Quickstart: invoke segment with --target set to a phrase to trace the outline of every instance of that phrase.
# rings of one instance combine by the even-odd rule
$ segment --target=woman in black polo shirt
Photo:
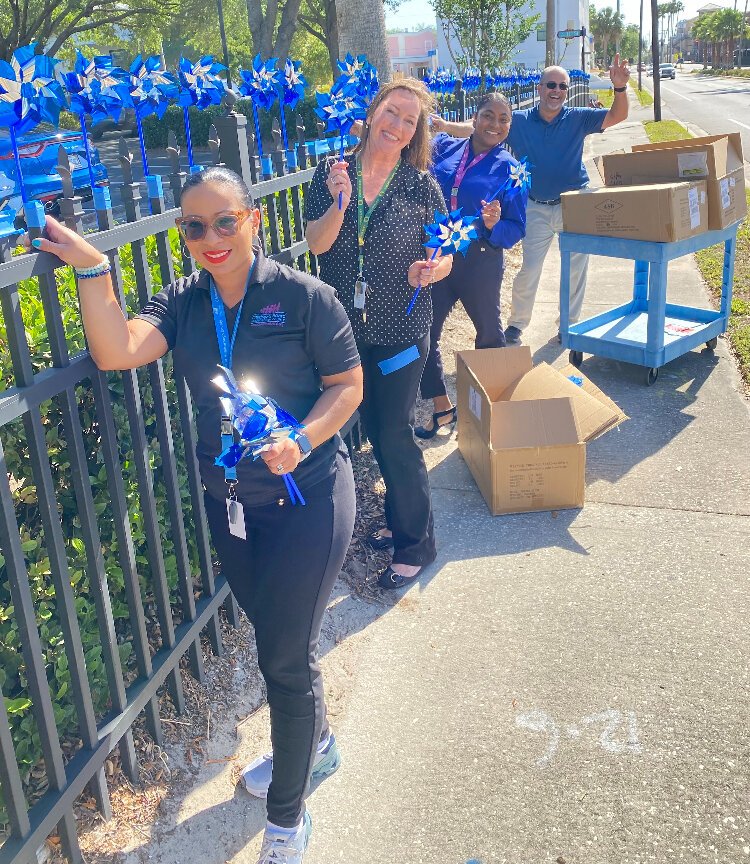
[[[436,555],[429,485],[423,454],[413,436],[416,396],[429,345],[432,306],[429,285],[450,273],[452,256],[426,261],[424,225],[434,222],[435,210],[446,213],[445,202],[436,181],[426,170],[430,155],[429,112],[433,106],[430,95],[422,82],[406,78],[383,86],[370,106],[360,142],[353,155],[336,165],[319,164],[306,196],[307,239],[312,252],[319,256],[321,277],[335,288],[350,318],[362,361],[364,380],[363,420],[386,486],[384,527],[368,538],[375,548],[394,547],[392,564],[378,579],[382,588],[399,588],[415,580],[423,567],[433,561]],[[406,311],[418,284],[425,286],[410,314]],[[344,207],[338,207],[340,193]]]
[[[193,257],[203,269],[159,291],[135,319],[126,320],[113,292],[108,259],[82,238],[48,217],[45,238],[32,243],[76,268],[84,326],[91,355],[100,369],[130,369],[154,361],[172,349],[176,373],[186,376],[197,412],[198,458],[205,491],[205,507],[212,538],[233,593],[255,627],[259,664],[267,685],[274,753],[251,764],[244,774],[249,790],[267,797],[268,823],[258,864],[301,862],[311,825],[303,803],[311,772],[323,777],[338,767],[338,752],[326,720],[322,679],[316,656],[322,617],[351,538],[355,511],[354,484],[349,459],[338,432],[359,404],[363,390],[360,363],[350,323],[332,288],[312,277],[264,258],[253,246],[260,216],[242,179],[227,169],[211,168],[188,178],[182,193],[179,226]],[[256,461],[245,459],[236,466],[236,504],[230,507],[225,469],[214,464],[223,447],[220,391],[212,382],[219,363],[231,367],[238,382],[250,377],[261,392],[305,424],[301,440],[279,440]],[[292,472],[307,505],[291,506],[283,475]]]

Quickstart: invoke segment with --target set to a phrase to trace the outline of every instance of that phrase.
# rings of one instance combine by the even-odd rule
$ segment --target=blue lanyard
[[[233,357],[233,352],[245,298],[256,268],[257,260],[257,254],[249,271],[244,295],[239,305],[230,340],[224,305],[212,278],[210,282],[211,304],[218,344],[222,365],[231,370]],[[234,439],[231,417],[221,416],[221,437],[222,451],[233,445]],[[225,481],[232,487],[236,482],[236,467],[225,467]]]

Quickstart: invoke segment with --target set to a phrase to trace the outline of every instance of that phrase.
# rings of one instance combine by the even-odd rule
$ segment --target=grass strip
[[[639,90],[635,81],[631,78],[629,83],[638,99],[641,106],[645,107],[653,105],[653,97],[651,93],[644,88]]]
[[[682,124],[674,120],[664,120],[662,121],[656,121],[644,122],[644,127],[647,135],[651,143],[658,143],[683,139],[693,137]]]
[[[610,108],[613,102],[614,94],[610,88],[606,90],[593,90],[592,92],[595,98],[599,100],[604,108]]]
[[[735,264],[732,304],[728,332],[728,336],[732,350],[737,359],[742,379],[746,386],[750,386],[750,217],[746,216],[738,230]],[[721,294],[723,266],[724,244],[719,245],[696,252],[696,259],[702,276],[706,282],[713,298],[718,302]],[[750,190],[746,194],[750,208]]]

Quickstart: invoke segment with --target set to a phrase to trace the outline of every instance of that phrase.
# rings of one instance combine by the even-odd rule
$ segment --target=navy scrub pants
[[[394,547],[393,562],[417,566],[425,566],[435,560],[436,554],[429,482],[423,454],[413,435],[417,392],[429,346],[429,335],[425,335],[413,342],[389,346],[358,344],[363,371],[364,397],[359,409],[386,487],[385,502],[385,518],[387,527],[392,531]],[[384,376],[378,363],[390,359],[414,344],[418,348],[419,358],[398,370]]]
[[[246,541],[229,534],[225,501],[205,495],[205,505],[211,536],[225,575],[237,600],[254,626],[259,666],[267,686],[273,753],[273,773],[267,799],[268,820],[282,827],[295,827],[301,820],[317,745],[328,733],[322,676],[318,661],[318,644],[322,619],[333,587],[341,569],[352,536],[356,506],[354,480],[348,454],[338,453],[335,474],[303,491],[307,506],[275,503],[253,507],[243,500],[247,537]],[[242,500],[242,488],[237,486],[238,497]]]
[[[422,398],[429,399],[447,395],[439,343],[445,321],[456,302],[460,300],[476,329],[475,348],[505,347],[506,343],[501,323],[500,306],[500,292],[503,273],[503,250],[489,246],[486,242],[479,241],[471,244],[465,258],[460,253],[454,256],[452,270],[448,277],[432,285],[433,322],[430,334],[430,349],[422,376],[420,391]]]

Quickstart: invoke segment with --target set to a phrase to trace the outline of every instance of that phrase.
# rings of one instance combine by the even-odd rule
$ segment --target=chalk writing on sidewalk
[[[580,739],[591,731],[601,730],[595,742],[606,752],[617,755],[642,753],[642,746],[638,737],[636,716],[632,711],[624,713],[615,709],[608,709],[600,713],[585,716],[576,724],[560,727],[548,713],[540,709],[535,709],[516,716],[516,726],[533,732],[546,734],[546,750],[535,764],[543,769],[550,765],[564,739]]]

